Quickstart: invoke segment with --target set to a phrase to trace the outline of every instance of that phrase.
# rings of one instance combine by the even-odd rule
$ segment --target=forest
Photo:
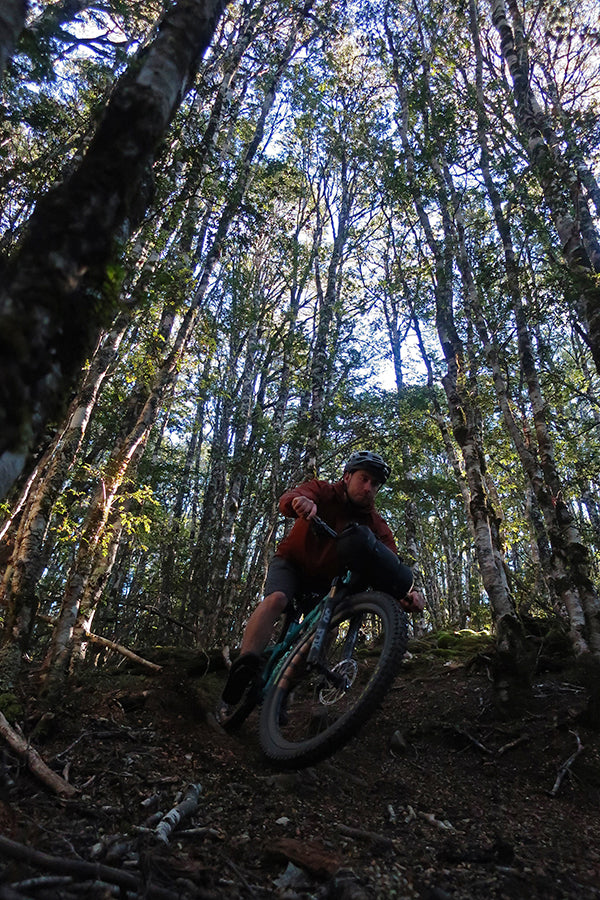
[[[284,490],[312,476],[336,481],[352,451],[370,447],[387,457],[394,471],[377,499],[427,603],[412,623],[414,636],[452,629],[493,633],[510,658],[519,655],[529,623],[560,632],[574,657],[600,657],[599,551],[600,547],[600,29],[594,0],[503,0],[304,2],[61,0],[45,3],[8,0],[0,14],[0,66],[2,71],[0,368],[1,605],[0,688],[6,716],[25,661],[38,661],[49,696],[81,667],[100,665],[121,647],[235,648],[262,589],[269,557],[286,526],[276,504]]]
[[[600,896],[598,837],[600,694],[600,32],[597,0],[229,0],[3,0],[0,10],[0,877],[1,898],[152,897],[372,900],[376,898],[596,898]],[[252,727],[235,740],[212,728],[209,709],[263,589],[269,560],[290,525],[277,506],[283,492],[313,477],[336,482],[353,451],[380,452],[393,470],[376,501],[425,600],[424,612],[411,615],[404,673],[355,747],[307,772],[273,776],[257,756]],[[196,826],[162,854],[144,845],[152,812],[177,804],[173,786],[189,782]]]

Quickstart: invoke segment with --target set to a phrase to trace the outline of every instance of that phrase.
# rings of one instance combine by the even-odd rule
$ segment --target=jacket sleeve
[[[297,516],[292,507],[292,502],[295,497],[306,497],[314,501],[317,506],[326,499],[329,499],[329,494],[333,492],[331,486],[326,482],[314,479],[310,481],[305,482],[286,492],[282,495],[279,501],[279,510],[285,516],[293,518]]]

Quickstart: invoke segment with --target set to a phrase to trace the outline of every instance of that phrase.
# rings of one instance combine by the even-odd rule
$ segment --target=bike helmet
[[[359,469],[364,469],[375,475],[382,484],[386,482],[391,472],[391,468],[379,454],[371,451],[357,451],[351,455],[346,464],[344,470],[344,474],[347,472],[353,472]]]

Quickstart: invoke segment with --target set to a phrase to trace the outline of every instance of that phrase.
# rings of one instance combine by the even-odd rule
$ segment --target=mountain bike
[[[250,685],[237,705],[226,709],[218,721],[228,732],[237,729],[256,706],[260,705],[259,736],[261,748],[266,757],[279,768],[298,768],[315,764],[333,753],[347,743],[373,714],[389,689],[399,670],[407,645],[407,617],[396,601],[384,592],[357,589],[355,576],[350,568],[343,577],[335,578],[328,593],[305,616],[298,612],[288,615],[277,642],[266,649],[264,664],[258,684]],[[337,539],[337,533],[316,516],[311,522],[318,533]]]

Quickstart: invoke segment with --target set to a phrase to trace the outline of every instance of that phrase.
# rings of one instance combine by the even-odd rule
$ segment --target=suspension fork
[[[354,651],[358,635],[362,622],[362,615],[358,613],[352,617],[344,643],[342,654],[342,658],[346,660],[350,659]]]
[[[322,612],[317,624],[314,638],[307,657],[307,666],[315,666],[320,662],[325,639],[333,616],[333,612],[338,602],[337,593],[338,579],[336,578],[333,582]]]
[[[323,659],[326,642],[330,636],[330,626],[334,612],[345,599],[348,591],[343,589],[338,591],[338,580],[336,579],[333,584],[318,623],[313,641],[306,660],[307,667],[316,669],[336,688],[346,689],[347,685],[345,676],[329,669]],[[342,660],[347,660],[351,658],[359,631],[362,617],[356,614],[352,619],[349,631],[344,641]]]

